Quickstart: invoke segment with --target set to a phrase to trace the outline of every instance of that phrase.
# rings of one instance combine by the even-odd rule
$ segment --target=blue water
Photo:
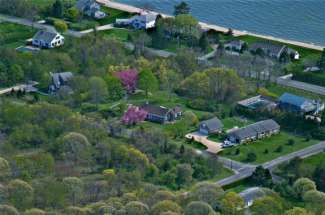
[[[201,21],[226,27],[262,34],[274,36],[286,39],[313,43],[325,46],[325,0],[185,0],[191,7],[191,14]],[[173,14],[174,5],[180,2],[180,0],[118,0],[119,2],[133,5],[139,7],[149,7],[153,10],[169,14]]]

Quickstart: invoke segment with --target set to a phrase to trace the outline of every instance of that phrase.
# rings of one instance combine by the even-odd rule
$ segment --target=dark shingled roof
[[[219,130],[223,128],[224,125],[223,124],[217,117],[214,117],[214,118],[204,121],[203,120],[200,124],[200,128],[203,124],[204,125],[211,131]]]
[[[250,137],[255,136],[260,133],[264,133],[266,132],[275,130],[280,129],[280,125],[273,120],[272,119],[268,119],[268,120],[261,121],[247,126],[243,128],[230,132],[229,135],[234,135],[241,139],[245,139]]]
[[[144,104],[146,105],[142,105],[141,108],[142,109],[149,113],[149,114],[153,114],[161,116],[164,116],[171,110],[165,107],[148,104]]]
[[[275,55],[279,55],[284,49],[285,51],[286,46],[284,45],[277,44],[270,42],[256,42],[251,45],[250,50],[255,51],[257,51],[257,49],[262,49],[266,54],[270,53]]]
[[[47,43],[51,43],[54,40],[58,33],[57,32],[53,32],[41,30],[36,33],[36,34],[33,38],[33,40],[40,40],[38,41],[42,40]]]
[[[73,76],[72,72],[63,72],[61,73],[55,73],[51,74],[53,80],[53,84],[58,88],[60,85],[60,79],[64,82],[66,82],[70,80]]]

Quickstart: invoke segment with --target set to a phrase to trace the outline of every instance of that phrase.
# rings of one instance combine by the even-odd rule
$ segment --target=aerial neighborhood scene
[[[324,0],[307,1],[249,1],[207,1],[115,0],[0,0],[0,215],[325,215],[325,29]]]

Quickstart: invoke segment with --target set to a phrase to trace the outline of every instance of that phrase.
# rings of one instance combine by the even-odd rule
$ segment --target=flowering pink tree
[[[116,75],[120,80],[125,89],[128,93],[131,93],[135,91],[138,78],[138,71],[134,69],[130,69],[128,70],[120,71],[115,73]]]
[[[121,122],[126,125],[134,125],[139,122],[144,121],[147,115],[147,112],[144,110],[136,106],[130,106],[127,111],[126,111],[121,119]]]

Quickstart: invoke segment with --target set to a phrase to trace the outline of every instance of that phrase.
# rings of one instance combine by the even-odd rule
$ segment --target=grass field
[[[26,40],[27,39],[31,38],[36,32],[36,30],[29,27],[23,26],[21,25],[4,22],[0,24],[0,46],[2,47],[6,47],[15,48],[21,45],[24,45]]]
[[[310,157],[303,160],[303,162],[311,165],[315,167],[316,166],[320,164],[325,163],[325,152],[318,154]]]
[[[257,164],[261,164],[268,161],[272,160],[280,156],[282,156],[312,145],[319,142],[316,140],[312,140],[306,141],[305,138],[294,136],[288,133],[282,132],[274,136],[247,144],[243,144],[239,146],[231,148],[226,149],[220,154],[231,159],[238,161],[247,163],[246,157],[248,153],[253,152],[257,155],[257,160],[251,163]],[[294,145],[288,145],[288,140],[294,140]],[[240,153],[236,156],[235,151],[239,148]],[[283,147],[280,151],[279,147]],[[264,152],[268,149],[268,153]]]
[[[115,23],[116,19],[123,18],[129,18],[133,16],[133,14],[123,11],[111,8],[105,7],[101,7],[101,10],[107,14],[108,16],[103,19],[97,21],[100,25],[104,25],[108,24]]]
[[[128,35],[133,33],[131,32],[133,31],[126,29],[113,29],[109,30],[100,32],[101,35],[104,35],[104,37],[107,37],[116,39],[120,41],[125,42],[128,40]]]

